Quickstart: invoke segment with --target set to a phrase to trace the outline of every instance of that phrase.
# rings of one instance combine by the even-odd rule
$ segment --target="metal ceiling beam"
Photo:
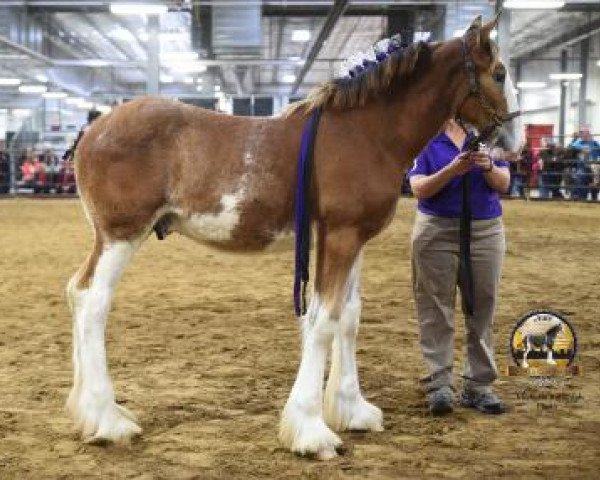
[[[287,20],[285,17],[280,19],[278,23],[278,28],[276,44],[275,57],[279,58],[281,54],[281,48],[283,41],[283,37]],[[276,83],[279,73],[279,68],[275,67],[272,73],[272,81]]]
[[[327,17],[319,34],[307,56],[306,60],[290,91],[290,95],[294,95],[297,91],[311,67],[321,50],[324,43],[328,38],[340,17],[343,15],[349,4],[349,0],[336,0]]]
[[[52,59],[31,49],[27,47],[17,43],[4,36],[0,35],[0,43],[7,46],[12,49],[24,54],[28,55],[29,57],[49,65],[53,63]]]
[[[512,55],[512,59],[524,59],[526,56],[534,59],[548,50],[555,48],[563,47],[571,45],[591,36],[600,31],[600,16],[591,21],[568,32],[562,34],[556,37],[551,38],[543,44],[524,49]]]
[[[131,59],[131,57],[128,52],[127,52],[114,41],[105,34],[103,30],[100,28],[95,19],[90,18],[89,14],[81,14],[80,16],[88,26],[90,26],[93,30],[97,31],[100,36],[116,51],[126,59]]]

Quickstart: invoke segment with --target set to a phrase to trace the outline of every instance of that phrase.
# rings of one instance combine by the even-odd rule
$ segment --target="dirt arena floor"
[[[62,408],[71,383],[71,322],[63,294],[64,286],[90,248],[90,231],[76,200],[19,200],[0,200],[0,479],[206,479],[303,478],[314,479],[497,478],[600,479],[600,205],[511,201],[505,203],[508,246],[495,333],[498,363],[503,371],[508,363],[507,347],[510,328],[521,314],[536,307],[550,307],[567,313],[579,335],[582,376],[539,386],[529,379],[501,376],[496,389],[512,408],[511,414],[492,418],[460,409],[447,418],[430,418],[416,379],[424,372],[418,348],[414,306],[411,296],[408,244],[415,203],[401,199],[395,223],[367,248],[363,281],[363,311],[358,357],[364,395],[383,409],[386,429],[383,433],[342,433],[348,453],[326,464],[292,455],[279,446],[276,437],[279,414],[294,379],[299,357],[299,338],[291,302],[292,262],[291,238],[263,255],[243,256],[219,253],[174,235],[162,243],[152,238],[143,247],[121,281],[108,327],[108,355],[118,399],[139,416],[144,435],[129,447],[82,446]],[[457,372],[462,358],[462,326],[457,333]]]

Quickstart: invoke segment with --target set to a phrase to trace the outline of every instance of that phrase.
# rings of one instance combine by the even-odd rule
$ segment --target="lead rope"
[[[462,196],[462,204],[460,220],[459,241],[459,276],[462,282],[462,290],[461,288],[463,310],[467,316],[473,316],[474,312],[474,283],[471,256],[472,209],[471,200],[471,174],[468,172],[463,175],[461,180]],[[478,151],[479,147],[479,137],[473,137],[465,147],[468,152]],[[457,118],[457,122],[468,137],[469,133],[461,120]]]
[[[294,309],[297,317],[306,314],[307,309],[306,292],[309,276],[310,245],[311,239],[311,220],[310,211],[311,205],[310,192],[312,168],[314,157],[314,148],[321,112],[321,108],[316,108],[306,123],[302,134],[298,164],[297,181],[295,196],[295,264],[294,287]]]

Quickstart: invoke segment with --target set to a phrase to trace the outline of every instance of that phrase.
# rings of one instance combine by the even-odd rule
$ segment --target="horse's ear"
[[[480,15],[478,15],[472,22],[470,26],[468,27],[467,31],[482,29],[482,16]]]
[[[472,22],[465,32],[465,36],[468,45],[471,50],[478,48],[480,44],[480,40],[481,36],[480,34],[482,26],[482,16],[478,15]]]
[[[481,43],[484,44],[489,40],[491,31],[496,28],[499,18],[501,11],[498,11],[493,20],[487,23],[481,27],[480,34]]]

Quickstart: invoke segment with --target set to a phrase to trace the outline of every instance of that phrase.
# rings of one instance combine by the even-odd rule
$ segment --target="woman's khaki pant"
[[[459,272],[459,218],[436,217],[417,212],[412,235],[412,267],[413,287],[420,332],[420,345],[429,374],[422,381],[426,390],[430,391],[445,386],[452,386],[452,376],[454,328],[454,310],[457,285],[460,289],[462,284]],[[474,283],[474,316],[465,315],[466,342],[466,356],[463,373],[466,388],[486,390],[498,375],[494,358],[492,328],[496,299],[505,249],[504,227],[501,218],[487,220],[476,220],[472,221],[471,254]]]

